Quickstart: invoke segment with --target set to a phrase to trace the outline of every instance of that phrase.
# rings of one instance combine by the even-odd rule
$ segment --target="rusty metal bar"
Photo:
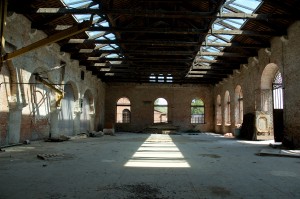
[[[1,60],[2,62],[19,56],[31,51],[47,45],[61,40],[80,33],[86,31],[91,25],[91,21],[85,21],[81,23],[74,26],[70,28],[53,35],[50,36],[46,38],[31,44],[27,46],[17,50],[11,53],[6,54],[5,56],[1,57]]]

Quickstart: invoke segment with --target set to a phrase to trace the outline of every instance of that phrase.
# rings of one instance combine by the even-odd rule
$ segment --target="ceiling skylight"
[[[90,14],[79,14],[81,15],[75,14],[77,15],[73,15],[74,19],[79,23],[85,20],[90,20],[92,16],[93,17],[93,25],[97,27],[108,27],[110,26],[109,22],[105,19],[105,16],[101,16],[97,15],[91,16]],[[69,9],[76,8],[91,8],[95,9],[99,8],[99,4],[91,0],[61,0],[66,6],[66,8],[71,8]],[[87,36],[88,35],[89,39],[104,40],[116,40],[116,38],[115,34],[111,33],[107,33],[102,31],[86,31]],[[102,50],[112,50],[117,49],[120,47],[118,45],[114,44],[95,44],[95,49]],[[112,53],[108,53],[104,55],[105,57],[114,58],[119,58],[124,57],[121,55]],[[115,63],[114,61],[110,61],[111,64]]]
[[[258,9],[262,2],[262,0],[227,0],[223,6],[220,11],[220,13],[243,13],[250,14],[254,13]],[[247,20],[241,19],[219,19],[219,18],[214,21],[212,28],[214,30],[230,30],[241,29],[246,22],[247,22]],[[218,34],[213,35],[215,34],[210,35],[209,33],[206,38],[206,42],[217,43],[230,43],[231,41],[234,37],[234,35]],[[217,57],[216,56],[197,56],[190,71],[190,73],[193,69],[195,67],[199,68],[199,66],[204,66],[210,65],[206,63],[202,63],[196,60],[213,60]],[[220,52],[225,48],[223,47],[202,46],[199,54],[201,55],[201,52]]]

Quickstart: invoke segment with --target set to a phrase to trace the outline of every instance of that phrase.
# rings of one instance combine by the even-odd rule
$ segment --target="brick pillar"
[[[11,144],[16,144],[20,142],[20,131],[21,127],[22,109],[22,104],[17,102],[9,102],[9,108],[8,127],[8,143]]]
[[[80,111],[74,111],[74,131],[75,135],[80,133],[80,116],[82,112]]]
[[[90,131],[94,131],[95,130],[94,125],[95,127],[95,115],[96,114],[92,113],[90,115]]]
[[[57,137],[62,134],[58,131],[58,118],[59,112],[62,110],[59,108],[52,108],[50,114],[50,133],[51,137]]]

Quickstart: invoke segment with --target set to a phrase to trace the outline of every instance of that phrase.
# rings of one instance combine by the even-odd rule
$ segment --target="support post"
[[[61,134],[58,131],[58,117],[59,113],[61,110],[60,108],[54,107],[53,107],[50,112],[50,127],[49,138],[53,138],[53,137],[55,138],[59,136]]]
[[[90,115],[90,125],[89,129],[91,132],[95,130],[94,126],[96,125],[94,125],[95,121],[95,115],[96,114],[92,113]]]
[[[81,133],[80,130],[80,116],[82,112],[80,111],[74,111],[74,131],[75,135]]]
[[[20,143],[21,124],[22,118],[22,109],[23,105],[18,102],[12,101],[14,102],[9,102],[9,108],[8,127],[8,137],[7,135],[8,143],[11,144],[16,144]]]

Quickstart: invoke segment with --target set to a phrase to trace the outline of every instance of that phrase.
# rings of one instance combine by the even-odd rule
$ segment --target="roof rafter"
[[[127,15],[147,17],[164,18],[214,18],[218,18],[225,19],[229,18],[234,19],[246,19],[261,20],[284,19],[297,19],[300,17],[296,15],[286,14],[257,14],[235,13],[223,13],[215,15],[215,12],[202,12],[180,11],[173,11],[151,10],[135,10],[131,9],[125,10],[127,9],[111,10],[105,10],[89,8],[42,8],[34,9],[30,8],[24,9],[24,7],[19,7],[15,6],[13,7],[8,7],[8,10],[23,14],[38,14],[51,15],[56,14],[60,15],[69,14],[74,14],[78,15],[83,14],[91,14],[104,15],[108,14],[115,15]]]

